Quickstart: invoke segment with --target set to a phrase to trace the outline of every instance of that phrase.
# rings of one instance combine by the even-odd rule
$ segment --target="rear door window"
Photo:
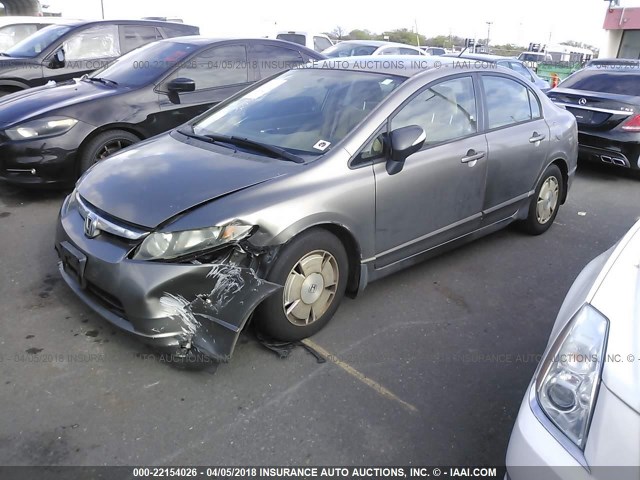
[[[529,89],[522,84],[509,78],[496,76],[484,75],[482,81],[486,98],[488,119],[488,128],[493,129],[532,120],[533,116]]]
[[[163,38],[158,29],[152,26],[130,25],[123,25],[120,27],[122,32],[123,50],[124,52],[128,52],[136,48]]]
[[[304,60],[299,51],[297,50],[274,45],[262,44],[256,44],[251,47],[259,69],[261,78],[268,77],[281,71],[296,67],[304,63]]]

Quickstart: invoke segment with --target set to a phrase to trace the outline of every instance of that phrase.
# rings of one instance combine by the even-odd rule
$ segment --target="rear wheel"
[[[527,218],[522,224],[525,231],[530,234],[534,235],[538,235],[543,233],[550,228],[558,212],[563,192],[563,184],[562,175],[559,168],[555,165],[550,165],[545,171],[536,189],[531,201]]]
[[[109,130],[98,135],[92,139],[83,147],[79,162],[80,175],[94,164],[104,159],[120,150],[140,141],[136,135],[124,130]]]
[[[326,325],[332,317],[344,295],[348,274],[348,261],[345,249],[339,239],[327,231],[320,229],[315,229],[305,232],[291,241],[280,254],[267,279],[284,287],[280,293],[269,298],[262,303],[256,313],[256,326],[271,338],[286,341],[297,341],[314,334]]]

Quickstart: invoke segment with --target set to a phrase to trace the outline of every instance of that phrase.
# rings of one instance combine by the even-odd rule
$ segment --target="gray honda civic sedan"
[[[78,296],[108,321],[182,360],[198,356],[223,362],[230,358],[240,332],[250,319],[267,337],[292,342],[314,334],[330,321],[344,295],[354,296],[373,281],[427,258],[443,250],[494,231],[517,220],[532,235],[547,231],[566,197],[575,171],[578,145],[575,116],[556,106],[531,83],[503,68],[479,69],[449,60],[363,57],[321,62],[288,71],[255,84],[178,129],[133,146],[95,165],[80,179],[61,207],[55,245],[63,278]]]

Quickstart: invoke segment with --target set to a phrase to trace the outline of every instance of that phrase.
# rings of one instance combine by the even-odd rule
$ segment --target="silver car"
[[[589,263],[577,278],[566,297],[558,315],[542,360],[526,393],[510,439],[507,455],[508,478],[516,480],[562,479],[637,480],[640,476],[640,302],[638,278],[640,242],[640,221],[616,245]]]
[[[107,320],[147,342],[186,358],[192,351],[222,361],[230,358],[240,331],[251,318],[269,337],[294,341],[314,334],[331,319],[345,293],[354,296],[371,282],[449,248],[520,221],[527,231],[538,235],[549,228],[566,197],[576,168],[577,138],[575,116],[551,103],[536,87],[507,69],[462,68],[450,62],[396,57],[376,61],[369,57],[336,61],[326,60],[261,81],[174,131],[135,145],[99,163],[86,173],[61,208],[56,241],[62,275],[77,295]]]

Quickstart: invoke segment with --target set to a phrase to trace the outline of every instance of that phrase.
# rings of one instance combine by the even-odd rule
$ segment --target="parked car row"
[[[277,40],[255,39],[216,40],[197,36],[189,36],[159,41],[134,50],[102,69],[74,80],[25,90],[0,98],[0,177],[11,182],[24,185],[70,185],[95,162],[139,141],[166,131],[187,121],[236,93],[252,83],[275,73],[323,57],[313,51],[301,46]]]

